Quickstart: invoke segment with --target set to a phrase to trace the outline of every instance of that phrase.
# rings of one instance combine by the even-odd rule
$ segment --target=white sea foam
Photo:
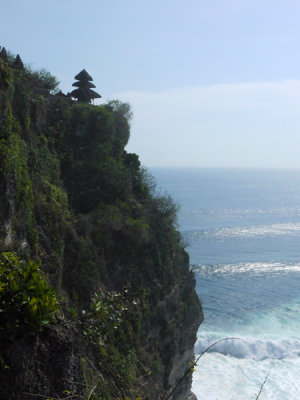
[[[280,360],[273,360],[267,359],[259,362],[254,360],[231,358],[218,353],[208,353],[199,362],[193,375],[193,384],[192,389],[199,400],[246,400],[255,399],[266,376],[270,372],[269,376],[265,384],[260,398],[266,400],[300,400],[300,394],[299,376],[300,370],[300,358]]]
[[[281,273],[300,272],[300,263],[282,263],[278,262],[270,263],[264,262],[249,263],[220,264],[210,265],[202,265],[200,264],[196,265],[192,265],[192,269],[196,272],[207,274],[224,274],[249,273],[256,274],[277,273]]]
[[[246,337],[241,338],[225,340],[213,347],[209,352],[216,352],[224,355],[242,359],[250,359],[258,361],[269,359],[276,359],[278,360],[296,358],[300,356],[300,339],[285,338],[277,339],[269,339]],[[207,335],[198,339],[195,348],[196,354],[199,354],[205,350],[213,342],[209,336]]]

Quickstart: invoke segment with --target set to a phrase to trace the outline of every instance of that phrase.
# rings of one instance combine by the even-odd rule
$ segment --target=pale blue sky
[[[295,0],[212,0],[208,1],[198,0],[107,0],[2,0],[0,20],[0,44],[15,53],[20,53],[22,60],[37,69],[44,67],[56,76],[65,92],[71,90],[74,76],[84,67],[92,75],[98,91],[105,100],[119,98],[132,104],[134,114],[131,139],[127,150],[139,154],[143,164],[149,166],[283,167],[300,167],[300,2]]]

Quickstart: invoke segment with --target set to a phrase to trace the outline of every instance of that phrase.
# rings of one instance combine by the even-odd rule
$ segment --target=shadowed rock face
[[[195,292],[194,274],[189,270],[189,260],[174,224],[175,208],[168,199],[155,197],[151,192],[136,155],[127,154],[124,149],[129,137],[129,106],[116,102],[96,107],[89,105],[75,105],[68,97],[51,95],[44,81],[27,71],[14,68],[8,61],[0,61],[0,251],[14,251],[26,259],[39,259],[49,282],[55,287],[60,295],[62,310],[44,329],[33,332],[19,330],[11,335],[6,335],[0,319],[0,398],[8,400],[31,400],[35,394],[56,398],[65,398],[63,392],[87,396],[88,389],[95,386],[100,398],[107,399],[131,395],[159,399],[167,397],[178,400],[185,400],[190,396],[191,376],[185,375],[194,356],[193,350],[197,329],[203,318],[201,306]],[[84,333],[81,323],[82,310],[88,311],[95,292],[108,293],[121,293],[125,288],[129,294],[127,315],[118,331],[101,332],[101,345],[93,343]],[[110,304],[112,317],[116,310]]]
[[[197,400],[197,399],[196,395],[192,392],[191,392],[188,398],[188,400]]]
[[[54,325],[45,329],[43,333],[37,335],[24,338],[15,338],[12,342],[7,341],[6,346],[2,348],[1,352],[2,358],[9,361],[9,367],[6,372],[1,374],[0,382],[1,382],[0,394],[2,399],[14,399],[19,400],[32,398],[32,394],[40,394],[45,396],[50,393],[58,397],[62,395],[66,387],[75,394],[82,394],[82,388],[78,384],[82,379],[82,374],[80,370],[80,362],[75,330],[71,325],[61,320]]]

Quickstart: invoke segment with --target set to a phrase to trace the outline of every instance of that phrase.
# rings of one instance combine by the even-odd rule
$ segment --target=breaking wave
[[[284,339],[268,339],[252,338],[242,338],[230,339],[223,341],[212,348],[207,352],[217,352],[224,355],[242,359],[250,359],[260,361],[267,359],[276,359],[278,360],[296,358],[300,356],[300,340],[288,338]],[[195,348],[196,354],[200,354],[215,341],[210,335],[205,335],[207,336],[198,339]]]

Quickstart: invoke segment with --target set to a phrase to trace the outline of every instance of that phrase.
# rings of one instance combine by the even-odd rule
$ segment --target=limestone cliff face
[[[25,260],[40,260],[48,281],[58,292],[61,308],[52,318],[51,322],[31,331],[19,323],[14,328],[0,325],[0,398],[18,400],[50,397],[62,399],[71,395],[75,398],[106,399],[120,398],[187,399],[190,393],[191,375],[183,379],[194,356],[193,348],[198,327],[203,318],[201,307],[194,289],[195,283],[193,274],[189,269],[189,261],[175,226],[176,208],[171,199],[157,195],[153,192],[151,179],[141,168],[137,155],[127,153],[124,148],[129,138],[130,109],[128,105],[115,101],[99,106],[76,104],[65,97],[51,94],[53,79],[50,75],[31,72],[15,66],[12,58],[0,59],[0,250],[12,252]]]

